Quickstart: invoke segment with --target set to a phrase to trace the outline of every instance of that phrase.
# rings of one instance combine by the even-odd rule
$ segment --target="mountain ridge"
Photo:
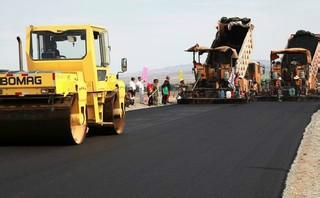
[[[190,64],[180,64],[158,68],[149,68],[148,73],[148,82],[150,83],[155,79],[159,79],[160,83],[161,83],[165,80],[166,76],[169,76],[172,83],[178,83],[179,81],[178,76],[179,70],[182,70],[185,82],[188,83],[192,83],[194,80],[194,75],[192,71],[193,66],[190,62]],[[124,80],[128,84],[131,78],[131,77],[135,77],[137,80],[137,77],[142,75],[142,70],[140,71],[131,72],[120,74],[120,79]],[[269,62],[268,60],[256,60],[254,61],[260,62],[261,65],[265,66],[266,70],[265,71],[266,74],[270,69]]]

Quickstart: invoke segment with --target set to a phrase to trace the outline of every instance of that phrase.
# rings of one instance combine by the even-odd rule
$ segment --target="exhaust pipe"
[[[19,70],[22,71],[23,71],[23,62],[22,47],[22,43],[20,38],[18,35],[17,39],[18,43],[19,55]]]

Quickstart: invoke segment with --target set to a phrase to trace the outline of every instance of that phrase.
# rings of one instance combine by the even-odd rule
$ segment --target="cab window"
[[[109,47],[106,43],[107,32],[100,32],[94,31],[94,43],[95,51],[96,65],[99,67],[105,67],[109,65],[110,64],[109,57]]]
[[[69,30],[67,31],[54,32],[48,31],[33,31],[31,34],[31,49],[30,49],[32,60],[49,60],[72,59],[83,59],[86,55],[86,30]]]

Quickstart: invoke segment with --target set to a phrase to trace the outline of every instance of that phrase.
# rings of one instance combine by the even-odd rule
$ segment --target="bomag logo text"
[[[26,76],[24,77],[0,77],[0,85],[38,85],[42,84],[42,81],[41,76]]]

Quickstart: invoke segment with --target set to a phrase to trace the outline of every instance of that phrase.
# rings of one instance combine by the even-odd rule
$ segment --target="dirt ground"
[[[305,131],[303,139],[300,146],[295,160],[291,167],[290,171],[287,178],[286,185],[283,195],[284,198],[320,198],[320,110],[313,115],[310,123],[307,127]]]

